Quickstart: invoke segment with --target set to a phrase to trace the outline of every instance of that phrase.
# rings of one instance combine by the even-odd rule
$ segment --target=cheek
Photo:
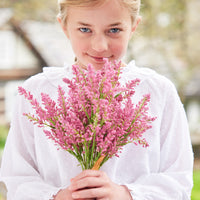
[[[74,39],[76,40],[71,40],[71,45],[74,52],[78,57],[78,53],[79,54],[85,50],[86,50],[86,46],[85,42],[81,41]]]
[[[112,47],[112,52],[118,57],[120,58],[123,57],[126,52],[128,44],[128,40],[124,39],[121,40],[113,43],[111,49]]]

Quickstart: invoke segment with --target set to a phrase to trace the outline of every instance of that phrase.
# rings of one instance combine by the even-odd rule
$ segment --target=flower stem
[[[99,159],[97,160],[92,168],[92,170],[98,170],[99,169],[101,164],[103,161],[105,157],[105,155],[101,155]]]

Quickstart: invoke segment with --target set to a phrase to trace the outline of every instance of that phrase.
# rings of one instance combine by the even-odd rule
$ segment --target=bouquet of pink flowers
[[[139,84],[140,80],[136,79],[126,83],[125,85],[120,85],[121,63],[116,62],[113,64],[107,61],[102,69],[96,72],[90,64],[86,70],[74,65],[73,70],[74,77],[71,80],[64,77],[63,81],[68,85],[69,90],[66,94],[62,87],[58,86],[58,99],[56,103],[48,94],[41,93],[41,104],[34,98],[32,94],[19,86],[19,93],[29,100],[36,113],[23,113],[31,121],[39,126],[44,128],[44,133],[60,147],[75,156],[83,169],[97,169],[110,158],[114,156],[118,156],[124,145],[130,143],[139,144],[147,148],[148,144],[143,135],[146,130],[151,128],[151,123],[156,118],[148,116],[148,103],[150,100],[150,94],[144,95],[142,99],[135,105],[131,102],[134,95],[134,88]]]

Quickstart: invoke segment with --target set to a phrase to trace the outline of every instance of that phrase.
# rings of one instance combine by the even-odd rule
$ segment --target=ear
[[[135,23],[134,24],[132,28],[132,32],[134,32],[136,29],[142,18],[141,16],[138,16]]]
[[[67,30],[66,25],[64,25],[60,17],[57,17],[57,21],[58,21],[63,31],[69,40],[69,35]]]
[[[134,23],[132,27],[131,32],[130,38],[131,38],[136,29],[142,18],[140,17],[142,16],[138,16],[135,23]]]

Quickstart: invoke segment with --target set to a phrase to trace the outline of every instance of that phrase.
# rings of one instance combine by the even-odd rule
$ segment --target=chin
[[[104,64],[104,63],[100,64],[92,64],[93,68],[96,70],[101,70],[103,68]]]

